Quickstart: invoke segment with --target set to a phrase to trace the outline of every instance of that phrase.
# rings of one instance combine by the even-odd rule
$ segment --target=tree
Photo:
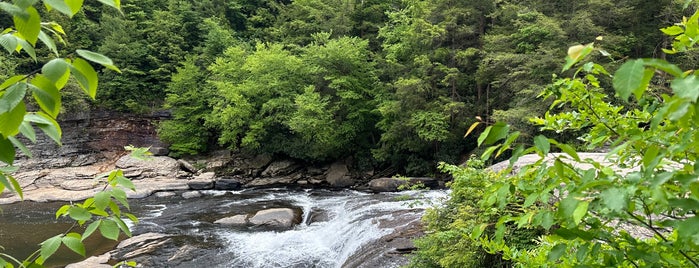
[[[537,153],[540,160],[523,167],[510,178],[498,180],[488,189],[479,205],[482,210],[496,208],[501,213],[495,220],[483,222],[474,229],[470,236],[485,249],[523,266],[602,266],[625,267],[656,266],[699,267],[699,242],[698,235],[699,218],[696,214],[699,204],[697,157],[699,147],[698,122],[699,73],[693,70],[684,70],[672,62],[655,58],[629,59],[612,75],[600,64],[585,61],[587,55],[601,50],[592,43],[570,47],[563,71],[579,65],[570,77],[557,80],[541,94],[554,99],[546,115],[532,120],[543,129],[559,132],[582,131],[583,149],[592,150],[610,147],[603,161],[585,158],[570,145],[541,135],[534,138],[534,145],[514,145],[518,132],[507,134],[510,128],[501,123],[487,127],[478,142],[490,146],[482,157],[486,158],[511,150],[510,166],[500,174],[504,176],[513,170],[512,166],[522,154]],[[681,53],[692,49],[699,32],[699,12],[695,11],[691,17],[661,30],[672,38],[672,47],[663,51],[669,54]],[[507,243],[508,230],[539,229],[546,233],[537,240],[537,247],[529,250],[513,247]],[[600,82],[601,77],[611,77],[615,96],[608,95]],[[651,82],[669,81],[658,85]],[[643,236],[638,230],[651,234]],[[686,7],[693,1],[686,1]]]
[[[120,71],[109,58],[94,52],[78,49],[72,58],[61,58],[55,41],[64,40],[65,33],[60,25],[54,22],[42,22],[42,16],[34,6],[38,1],[16,1],[12,4],[5,2],[0,3],[0,8],[11,15],[13,24],[4,30],[0,36],[0,45],[10,54],[24,52],[36,63],[38,58],[36,49],[40,43],[51,52],[53,59],[49,60],[40,68],[24,74],[16,74],[4,80],[0,87],[0,161],[3,165],[0,169],[0,192],[8,190],[22,197],[22,189],[12,175],[17,168],[13,167],[17,149],[30,156],[31,154],[21,140],[16,137],[20,134],[29,141],[36,142],[35,126],[60,145],[61,129],[56,119],[62,107],[62,90],[72,77],[89,97],[95,99],[98,82],[96,71],[88,61],[99,64],[116,72]],[[43,263],[62,245],[81,255],[85,255],[83,240],[99,229],[101,234],[107,238],[117,240],[121,232],[130,235],[130,231],[122,219],[122,216],[138,222],[133,215],[121,211],[120,205],[129,208],[123,188],[133,189],[133,183],[123,176],[123,172],[115,171],[105,176],[108,185],[99,193],[81,203],[63,206],[56,213],[56,217],[66,216],[72,218],[80,227],[90,221],[82,235],[72,228],[43,242],[40,249],[22,261],[0,252],[0,267],[14,267],[13,262],[22,267],[43,267]],[[47,12],[55,11],[71,17],[77,14],[82,9],[82,2],[44,1]],[[39,110],[32,111],[26,103],[29,93],[37,105]],[[103,4],[120,9],[120,1],[100,0]],[[3,68],[8,68],[11,72],[11,64],[3,64]],[[137,154],[145,154],[145,149],[137,150]]]

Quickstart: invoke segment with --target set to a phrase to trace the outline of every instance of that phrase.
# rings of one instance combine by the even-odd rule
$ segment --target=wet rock
[[[241,188],[241,182],[236,179],[229,177],[223,177],[216,179],[214,183],[214,189],[219,190],[237,190]]]
[[[214,224],[226,225],[231,226],[244,226],[248,224],[248,215],[235,215],[235,216],[223,218],[215,221],[214,220]]]
[[[156,233],[147,233],[132,237],[121,242],[117,247],[117,249],[111,252],[115,259],[131,259],[138,256],[154,252],[160,249],[160,247],[171,241],[168,235]]]
[[[190,192],[186,192],[182,193],[182,198],[187,199],[198,198],[202,196],[202,193],[198,191],[188,191]]]
[[[262,225],[272,227],[285,228],[289,228],[301,222],[301,213],[297,210],[292,209],[288,208],[273,208],[259,211],[253,216],[249,220],[250,224],[260,226]]]
[[[177,161],[180,166],[180,168],[188,172],[193,173],[197,173],[198,171],[198,169],[193,165],[187,161],[182,159],[177,160]]]
[[[155,196],[159,198],[163,198],[172,197],[178,195],[174,192],[168,191],[164,192],[157,192],[156,191]]]
[[[399,190],[398,188],[403,185],[407,185],[409,181],[396,178],[377,178],[379,179],[374,179],[370,181],[368,185],[370,190],[374,192],[395,192]]]
[[[354,185],[355,183],[349,173],[349,170],[346,164],[341,162],[338,162],[331,165],[327,172],[326,181],[333,187],[338,188],[342,188]]]

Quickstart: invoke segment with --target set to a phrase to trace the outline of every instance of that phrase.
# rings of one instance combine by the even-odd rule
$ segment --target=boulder
[[[253,180],[245,184],[246,187],[268,187],[278,185],[288,185],[292,184],[301,178],[301,174],[295,174],[295,175],[279,177],[260,178],[256,178]]]
[[[214,182],[214,189],[217,190],[238,190],[240,189],[242,185],[240,181],[236,179],[229,177],[223,177],[216,179]]]
[[[215,221],[214,220],[214,224],[226,225],[231,226],[244,226],[248,224],[248,215],[235,215],[235,216],[223,218]]]
[[[276,161],[271,163],[262,173],[262,177],[273,177],[289,175],[300,168],[300,166],[294,162],[290,160],[282,160],[280,161]]]
[[[356,183],[349,174],[349,170],[346,164],[342,162],[337,162],[332,164],[328,170],[326,177],[326,181],[333,187],[338,188],[342,188],[354,185]]]
[[[176,193],[171,191],[163,191],[161,192],[157,192],[155,193],[155,197],[160,198],[164,198],[176,196]]]
[[[269,165],[273,159],[271,155],[265,154],[261,154],[256,156],[247,163],[248,167],[254,169],[261,169]]]
[[[152,147],[148,149],[152,154],[154,156],[167,156],[169,153],[169,149],[164,147]]]
[[[214,179],[215,173],[213,172],[206,172],[196,176],[191,180],[187,182],[187,184],[191,190],[204,190],[213,189],[214,187]]]
[[[394,192],[399,191],[399,187],[402,185],[407,185],[409,181],[405,180],[396,178],[377,178],[379,179],[374,179],[370,181],[368,185],[370,190],[374,192]]]
[[[180,166],[180,168],[188,172],[193,173],[197,173],[197,171],[198,171],[196,167],[187,161],[182,159],[177,160],[177,161]]]
[[[301,215],[300,211],[288,208],[273,208],[259,211],[253,216],[249,220],[250,224],[258,226],[265,226],[283,228],[289,228],[301,222]]]

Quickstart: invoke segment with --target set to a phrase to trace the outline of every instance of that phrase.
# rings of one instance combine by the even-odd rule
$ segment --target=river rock
[[[294,183],[303,176],[300,174],[293,174],[289,176],[276,177],[262,178],[257,178],[244,185],[247,187],[268,187],[278,185],[289,185]]]
[[[202,196],[202,193],[198,191],[190,191],[182,193],[182,198],[187,199],[197,198]]]
[[[197,171],[198,171],[196,167],[187,161],[182,159],[178,159],[177,161],[181,168],[186,171],[192,173],[197,173]]]
[[[174,192],[170,191],[160,191],[162,192],[157,192],[155,193],[155,197],[159,198],[163,198],[172,197],[178,195]]]
[[[241,182],[238,180],[231,177],[223,177],[216,179],[214,182],[214,189],[217,190],[237,190],[241,188]]]
[[[151,253],[157,250],[162,246],[171,241],[170,235],[155,233],[146,233],[144,234],[138,235],[125,240],[120,243],[115,250],[110,253],[117,259],[131,259],[138,256]]]
[[[214,224],[226,225],[231,226],[244,226],[248,224],[248,215],[235,215],[235,216],[223,218],[218,220],[214,221]]]
[[[154,156],[167,156],[169,153],[169,149],[164,147],[150,147],[149,150],[152,154]]]
[[[280,161],[276,161],[270,164],[262,173],[262,177],[274,177],[288,175],[292,173],[300,168],[300,166],[294,162],[290,160],[282,160]]]
[[[370,181],[368,185],[370,190],[374,192],[395,192],[399,190],[398,188],[403,185],[407,185],[409,181],[405,180],[396,178],[377,178],[379,179],[374,179]]]
[[[328,170],[326,177],[326,181],[333,187],[338,188],[342,188],[354,185],[355,183],[349,173],[349,170],[346,164],[342,162],[337,162],[332,164]]]
[[[292,209],[288,208],[273,208],[259,211],[252,217],[248,220],[251,224],[259,226],[263,225],[265,226],[283,228],[289,228],[296,224],[299,224],[301,221],[301,213],[297,210]]]
[[[214,187],[214,181],[215,173],[213,172],[206,172],[196,176],[191,180],[187,182],[187,184],[191,190],[204,190],[213,189]]]

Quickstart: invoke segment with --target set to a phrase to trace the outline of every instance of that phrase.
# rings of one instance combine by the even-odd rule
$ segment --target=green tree
[[[581,138],[587,151],[610,147],[603,161],[589,159],[575,151],[572,146],[541,135],[534,138],[534,146],[512,145],[518,134],[507,137],[508,128],[501,124],[489,126],[478,140],[489,146],[483,158],[512,149],[511,165],[500,174],[512,172],[512,164],[524,153],[536,153],[541,157],[535,163],[525,166],[510,178],[497,181],[486,192],[480,205],[482,209],[495,208],[501,211],[516,207],[516,211],[501,214],[496,220],[481,223],[476,231],[493,226],[495,233],[475,240],[487,250],[523,266],[593,266],[638,267],[642,266],[679,267],[699,266],[697,231],[699,217],[695,213],[699,203],[696,159],[699,146],[697,131],[699,84],[694,70],[685,70],[663,59],[647,58],[628,60],[611,76],[600,64],[585,61],[587,54],[600,50],[593,44],[570,47],[563,71],[578,65],[571,77],[559,79],[541,94],[545,97],[553,97],[554,101],[546,115],[533,120],[540,128],[556,131],[583,131]],[[672,54],[692,49],[699,30],[699,11],[692,16],[661,31],[673,38],[672,48],[663,51]],[[506,239],[508,227],[545,230],[546,234],[537,240],[538,247],[528,250],[507,245]],[[600,82],[600,77],[611,77],[615,96],[607,94]],[[667,84],[650,83],[660,76]],[[483,233],[474,231],[472,238],[478,238]],[[561,150],[560,154],[551,154],[555,150]]]

